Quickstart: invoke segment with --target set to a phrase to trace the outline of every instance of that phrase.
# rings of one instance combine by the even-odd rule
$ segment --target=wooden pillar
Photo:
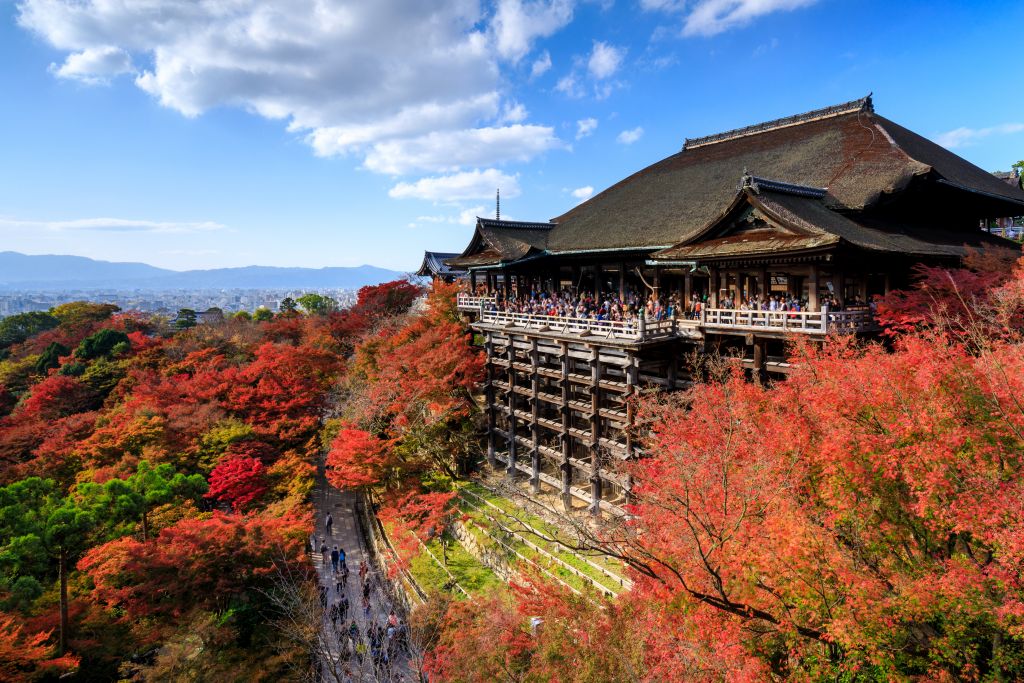
[[[841,271],[837,270],[835,273],[834,280],[835,291],[834,295],[837,300],[840,307],[845,306],[845,274]]]
[[[759,274],[760,286],[760,294],[762,298],[767,298],[771,291],[770,275],[767,268],[762,268]]]
[[[591,481],[592,515],[599,516],[601,511],[600,503],[602,496],[602,480],[600,474],[601,459],[600,454],[600,387],[601,365],[598,347],[593,347],[590,360],[591,372],[590,392],[591,396],[590,442],[591,460]]]
[[[601,295],[601,287],[602,269],[601,265],[598,264],[594,266],[594,280],[593,291],[595,300],[599,300]]]
[[[889,272],[884,273],[884,295],[888,295],[891,289],[890,276]]]
[[[561,475],[561,493],[563,505],[566,511],[570,511],[572,506],[570,489],[572,481],[572,465],[570,461],[572,450],[572,446],[570,434],[571,418],[569,403],[569,363],[568,342],[560,342],[561,375],[561,411],[562,425],[560,437],[562,452]]]
[[[755,338],[753,346],[753,371],[752,373],[754,381],[761,385],[766,379],[766,363],[767,343],[765,339],[761,338]]]
[[[531,369],[532,373],[531,392],[532,401],[531,422],[531,437],[533,442],[532,455],[532,474],[530,483],[533,493],[538,494],[540,490],[541,457],[539,447],[540,436],[539,413],[539,387],[540,383],[539,370],[538,340],[534,337],[531,341]]]
[[[810,265],[810,273],[808,279],[808,309],[811,311],[819,311],[818,293],[819,283],[819,270],[816,264]]]
[[[868,295],[868,282],[869,274],[866,272],[862,273],[858,282],[858,295],[863,303],[867,303]]]
[[[709,271],[709,303],[711,308],[719,308],[720,279],[720,274],[718,268],[711,268]]]
[[[517,403],[515,389],[515,373],[514,364],[515,356],[513,339],[510,334],[507,348],[508,370],[507,374],[509,389],[507,402],[509,411],[508,438],[508,454],[507,473],[509,478],[514,480],[516,476],[516,467],[517,445],[516,437],[517,427],[517,417],[515,413]]]
[[[487,411],[488,428],[487,441],[488,450],[487,455],[489,465],[493,468],[497,468],[496,451],[496,399],[494,383],[495,377],[495,367],[493,362],[494,354],[493,334],[488,331],[485,346],[487,362],[486,367],[486,375],[485,396]]]
[[[626,266],[625,262],[620,262],[619,267],[619,297],[621,303],[625,298],[625,288]]]
[[[668,388],[671,390],[675,389],[677,385],[678,371],[678,359],[674,352],[668,362],[667,373]]]
[[[573,297],[579,296],[579,289],[581,282],[581,268],[577,265],[572,265],[572,274],[571,293]]]
[[[477,288],[477,279],[476,275],[477,275],[475,271],[470,271],[470,285],[471,295],[475,296]]]
[[[635,356],[631,352],[627,354],[628,364],[625,369],[626,389],[626,412],[627,416],[626,423],[626,444],[627,458],[632,458],[634,454],[633,433],[635,425],[635,410],[633,398],[637,390],[638,370],[638,362]]]
[[[683,300],[681,303],[683,311],[687,311],[693,292],[693,277],[692,273],[688,273],[684,276],[683,291]]]
[[[654,266],[653,273],[653,284],[655,298],[660,295],[660,266]]]

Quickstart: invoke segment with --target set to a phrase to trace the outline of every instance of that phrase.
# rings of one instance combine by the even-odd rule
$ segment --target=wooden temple
[[[542,223],[479,219],[467,249],[445,262],[470,273],[458,305],[483,338],[487,356],[485,388],[489,429],[488,460],[540,491],[559,494],[565,506],[618,512],[631,483],[618,473],[614,463],[638,456],[630,397],[645,385],[671,389],[686,381],[685,359],[697,352],[739,354],[755,376],[786,373],[785,345],[795,334],[821,340],[828,334],[873,334],[872,298],[908,284],[918,263],[957,265],[969,249],[1020,247],[979,228],[979,219],[1024,214],[1024,192],[926,139],[876,114],[870,96],[856,101],[685,142],[680,151],[628,177],[557,218]],[[551,297],[617,302],[628,313],[621,318],[520,310],[523,302],[552,301]],[[659,301],[658,316],[650,316],[648,301]]]

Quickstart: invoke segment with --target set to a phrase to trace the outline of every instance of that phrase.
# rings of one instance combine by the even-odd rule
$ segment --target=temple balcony
[[[592,343],[597,342],[618,345],[636,345],[675,339],[698,341],[709,335],[753,335],[782,338],[793,334],[821,338],[829,334],[867,334],[879,329],[870,311],[805,312],[801,311],[747,311],[735,309],[705,309],[699,319],[680,318],[652,321],[642,318],[632,321],[614,321],[490,310],[477,306],[476,329],[526,334]]]
[[[457,307],[460,311],[472,313],[476,313],[480,311],[481,307],[496,306],[496,296],[471,296],[460,292],[457,296]]]

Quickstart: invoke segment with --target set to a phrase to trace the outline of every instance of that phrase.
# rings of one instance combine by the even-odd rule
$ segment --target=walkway
[[[384,589],[386,580],[373,565],[364,541],[356,509],[357,497],[352,491],[341,491],[329,485],[322,476],[315,492],[316,525],[315,532],[318,551],[312,554],[322,588],[326,589],[328,609],[323,614],[321,657],[323,661],[319,680],[331,683],[411,681],[416,679],[409,675],[405,654],[398,654],[388,663],[382,655],[375,665],[372,653],[386,649],[373,646],[374,641],[381,642],[373,633],[376,629],[385,642],[389,616],[392,612],[392,603]],[[341,592],[337,590],[341,575],[333,572],[329,556],[325,562],[319,550],[322,540],[331,549],[336,545],[345,551],[349,575],[347,582],[341,584]],[[330,606],[341,602],[342,595],[347,596],[350,605],[347,616],[335,628],[330,619]],[[360,563],[365,561],[369,570],[367,576],[371,583],[369,613],[363,610],[363,592],[359,574]],[[328,537],[324,522],[328,511],[333,515],[333,527]],[[349,636],[354,623],[358,634],[354,640]]]

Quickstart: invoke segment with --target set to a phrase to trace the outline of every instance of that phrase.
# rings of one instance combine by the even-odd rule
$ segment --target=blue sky
[[[0,1],[0,249],[141,261],[176,269],[264,264],[319,267],[368,263],[403,270],[417,267],[423,249],[460,251],[469,239],[473,215],[492,215],[494,187],[502,186],[502,217],[545,221],[647,164],[674,153],[685,139],[861,97],[873,90],[878,113],[948,146],[987,170],[1005,169],[1024,156],[1024,79],[1019,52],[1024,3],[845,0],[374,0],[276,0],[104,2]]]

